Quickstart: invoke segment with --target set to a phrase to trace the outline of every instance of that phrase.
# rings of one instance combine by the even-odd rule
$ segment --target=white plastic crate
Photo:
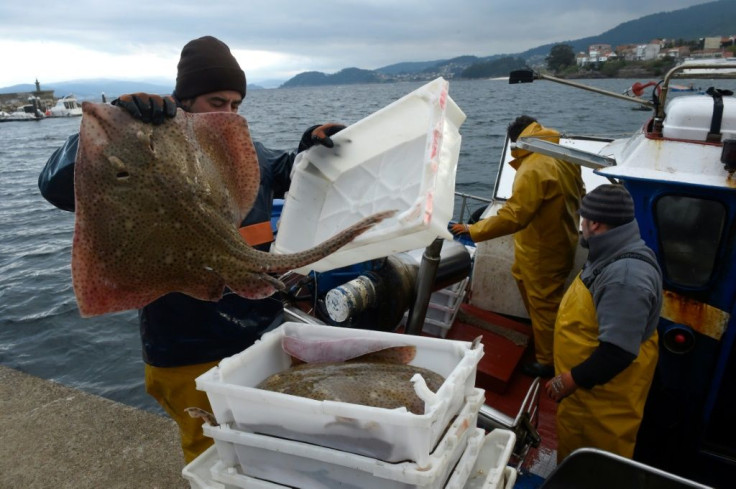
[[[502,429],[494,429],[486,436],[479,454],[464,489],[495,489],[508,487],[508,477],[513,477],[514,482],[516,474],[507,474],[507,465],[516,442],[516,436],[513,431]]]
[[[216,449],[213,445],[193,460],[182,469],[182,476],[189,482],[192,489],[232,489],[221,483],[212,480],[210,472],[211,467],[219,461],[218,454]]]
[[[235,430],[223,425],[215,427],[204,424],[204,434],[213,438],[223,464],[232,466],[225,471],[230,474],[242,474],[279,484],[307,489],[318,489],[340,487],[359,487],[363,489],[441,489],[468,446],[468,440],[476,431],[477,416],[484,399],[484,391],[476,388],[444,435],[425,467],[412,462],[390,463],[347,452],[285,439]],[[213,471],[213,478],[221,482],[233,480]],[[469,475],[473,464],[468,464],[466,471]],[[479,441],[476,451],[476,458],[480,447]]]
[[[428,334],[445,338],[455,319],[466,292],[466,288],[469,278],[463,280],[431,294],[426,313],[422,331]],[[405,325],[408,320],[408,310],[404,315],[401,323]]]
[[[223,360],[220,364],[196,379],[197,388],[206,392],[216,418],[220,424],[234,423],[236,429],[301,441],[352,452],[391,462],[411,460],[425,466],[435,446],[451,420],[460,410],[467,396],[474,392],[477,365],[483,354],[482,344],[474,348],[467,342],[381,332],[288,322],[271,332],[264,334],[261,339],[243,352]],[[334,401],[320,401],[258,389],[254,387],[270,375],[290,368],[291,360],[281,347],[281,340],[285,335],[328,340],[361,338],[387,340],[416,346],[417,354],[411,364],[430,369],[445,377],[445,381],[435,394],[417,392],[425,401],[425,414],[414,414],[404,409],[386,409]]]
[[[508,466],[504,468],[504,480],[503,489],[513,489],[518,475],[517,470],[512,467]]]
[[[216,481],[213,477],[213,473],[227,473],[223,463],[219,458],[217,450],[215,446],[211,446],[191,462],[185,466],[182,472],[183,477],[189,481],[191,489],[289,489],[285,486],[245,476],[240,476],[236,478],[230,478],[224,477],[222,482]]]
[[[483,430],[475,428],[474,432],[470,433],[467,442],[467,446],[460,459],[454,469],[444,489],[464,489],[466,480],[479,453],[484,440],[484,436]],[[216,477],[227,484],[226,489],[291,489],[291,487],[265,481],[244,475],[240,473],[233,467],[224,467],[223,462],[218,462],[211,467],[211,476]],[[511,489],[512,486],[506,486],[506,489]],[[356,487],[353,483],[348,487]],[[198,489],[198,487],[193,487],[193,489]],[[212,483],[217,484],[214,480]]]
[[[294,167],[290,189],[285,199],[281,222],[274,246],[275,253],[295,253],[316,245],[363,218],[380,211],[397,210],[397,214],[369,230],[333,254],[296,271],[303,273],[312,270],[320,272],[427,246],[438,236],[452,239],[446,227],[453,215],[455,177],[461,141],[459,129],[466,117],[448,94],[449,82],[438,78],[332,136],[334,148],[317,145],[298,155]]]
[[[446,484],[444,489],[465,489],[471,473],[479,455],[483,445],[485,437],[485,430],[478,428],[474,428],[474,432],[469,440],[466,448],[462,456]]]
[[[224,472],[225,470],[223,463],[219,458],[217,450],[215,446],[211,446],[191,462],[185,466],[182,472],[183,477],[189,481],[191,489],[238,489],[242,488],[249,489],[283,489],[286,487],[274,483],[244,476],[240,477],[238,480],[232,481],[225,479],[221,482],[215,480],[212,476],[213,472]]]

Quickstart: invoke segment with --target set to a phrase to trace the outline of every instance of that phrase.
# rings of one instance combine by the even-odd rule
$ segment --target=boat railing
[[[705,78],[710,79],[719,77],[722,78],[734,78],[736,75],[736,63],[732,62],[715,63],[701,62],[684,62],[668,71],[664,78],[661,86],[661,90],[654,120],[654,133],[661,133],[663,126],[665,115],[665,108],[671,80],[675,78],[681,78],[696,79]]]
[[[460,210],[456,221],[462,223],[468,222],[471,218],[477,207],[472,205],[473,201],[477,204],[485,204],[485,206],[493,202],[493,199],[486,198],[470,194],[455,191],[456,203],[457,204],[459,199],[459,207]],[[459,208],[456,204],[456,208]]]
[[[509,84],[524,83],[530,83],[536,80],[546,80],[598,93],[630,102],[636,103],[655,110],[654,132],[661,132],[663,120],[664,120],[667,95],[670,88],[670,80],[674,78],[686,78],[690,79],[707,78],[733,78],[736,74],[736,62],[685,62],[669,70],[661,84],[661,90],[655,102],[648,101],[636,96],[621,94],[544,74],[528,69],[514,70],[509,75]]]

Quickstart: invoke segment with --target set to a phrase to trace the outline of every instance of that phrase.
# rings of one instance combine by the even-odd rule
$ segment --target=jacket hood
[[[560,136],[559,132],[553,129],[545,128],[540,123],[535,122],[528,125],[519,136],[519,139],[527,137],[532,137],[545,140],[559,145]],[[517,148],[511,150],[511,156],[517,159],[522,158],[532,153],[531,151]],[[516,169],[519,163],[517,162],[511,162],[512,166]]]

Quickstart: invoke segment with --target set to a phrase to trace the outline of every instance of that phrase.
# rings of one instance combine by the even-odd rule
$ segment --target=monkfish
[[[74,289],[81,316],[91,316],[122,310],[139,308],[170,292],[181,292],[202,300],[217,301],[227,287],[237,294],[249,298],[264,298],[285,287],[283,283],[269,274],[278,274],[310,264],[334,252],[374,225],[393,215],[394,211],[380,212],[361,220],[312,249],[283,255],[261,252],[249,246],[239,234],[238,227],[253,206],[260,184],[260,170],[246,120],[237,114],[225,113],[190,114],[179,110],[176,116],[160,125],[147,124],[136,120],[120,107],[84,102],[74,179],[75,185],[76,217],[72,254],[72,272]]]
[[[390,409],[405,407],[411,413],[424,414],[426,401],[417,395],[412,378],[419,373],[424,380],[425,386],[435,395],[445,380],[441,375],[428,369],[406,364],[415,357],[416,347],[412,345],[392,344],[377,345],[373,342],[360,339],[343,339],[326,343],[287,337],[282,338],[282,345],[287,354],[297,352],[301,358],[316,360],[312,363],[300,363],[286,370],[273,374],[255,387],[262,389],[321,401],[329,400]],[[322,359],[329,360],[346,359],[343,361],[320,361]]]

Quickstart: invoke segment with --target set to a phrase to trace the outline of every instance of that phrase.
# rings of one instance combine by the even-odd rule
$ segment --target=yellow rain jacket
[[[548,156],[515,148],[511,153],[515,159],[509,163],[516,171],[511,196],[497,214],[469,226],[470,237],[476,242],[482,241],[514,233],[515,261],[512,270],[531,318],[534,335],[536,358],[538,362],[547,365],[553,365],[552,349],[554,325],[558,307],[563,295],[565,283],[573,265],[576,247],[578,242],[579,218],[577,214],[584,191],[580,167]],[[559,144],[559,133],[533,122],[520,134],[519,138],[534,137]]]
[[[589,389],[578,388],[573,394],[561,401],[557,411],[558,463],[577,448],[588,447],[603,449],[628,458],[632,458],[638,430],[642,420],[644,407],[658,358],[658,336],[656,331],[640,345],[639,354],[632,364],[608,382]],[[591,293],[578,275],[566,293],[560,305],[554,336],[555,368],[557,374],[568,371],[586,360],[599,345],[599,331],[595,305]]]

